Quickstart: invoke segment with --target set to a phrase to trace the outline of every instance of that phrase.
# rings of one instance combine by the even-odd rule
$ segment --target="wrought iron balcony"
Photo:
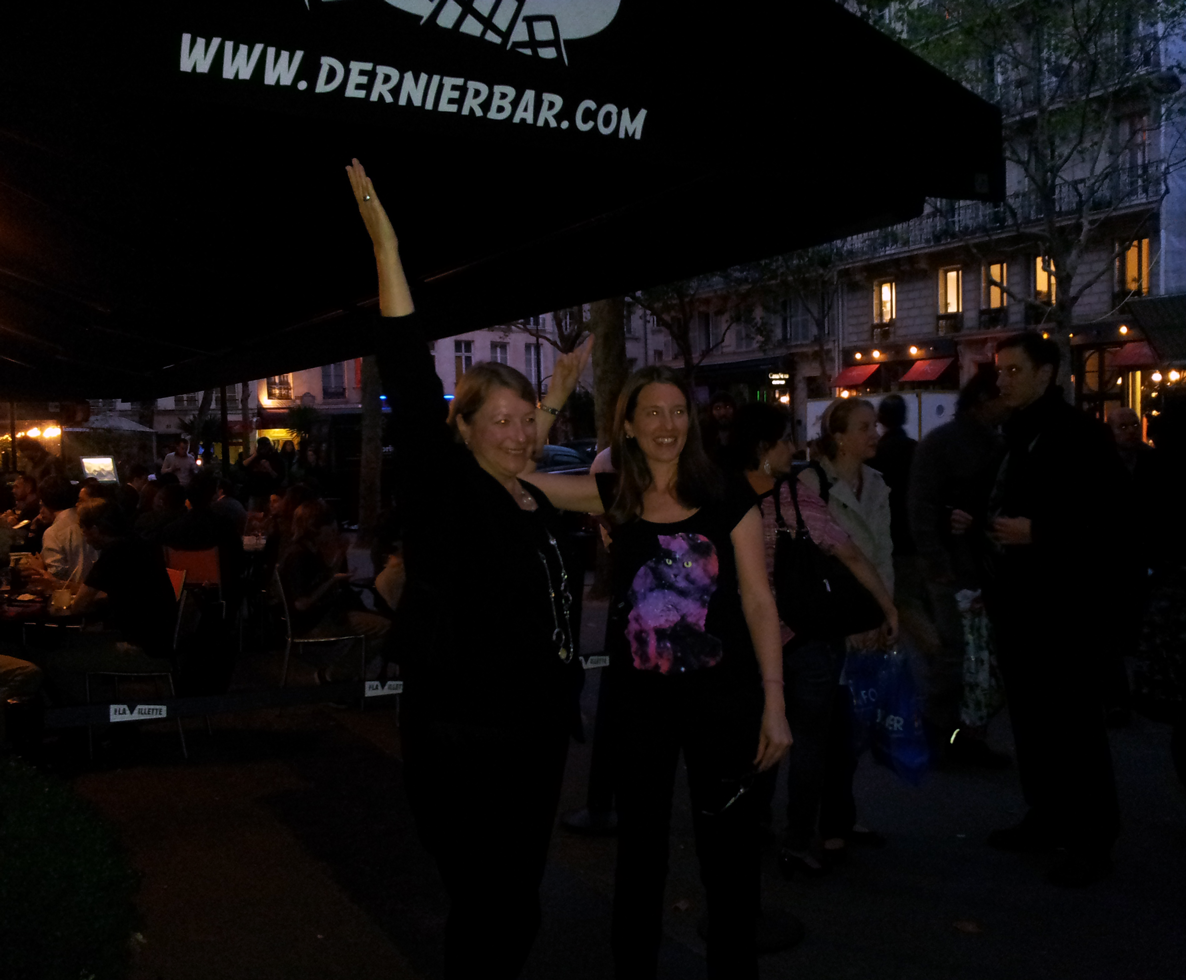
[[[943,336],[961,332],[963,323],[963,313],[940,313],[937,317],[937,333]]]
[[[895,321],[892,320],[880,323],[874,323],[872,327],[872,342],[878,344],[885,344],[890,342],[893,338],[894,326]]]
[[[1002,329],[1008,326],[1009,320],[1009,309],[1006,305],[998,308],[982,309],[979,315],[979,329],[984,330]]]

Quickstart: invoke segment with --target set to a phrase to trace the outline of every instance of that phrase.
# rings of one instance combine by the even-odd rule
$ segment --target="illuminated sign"
[[[790,375],[786,373],[779,373],[773,372],[768,375],[770,383],[776,386],[785,385],[789,382]]]

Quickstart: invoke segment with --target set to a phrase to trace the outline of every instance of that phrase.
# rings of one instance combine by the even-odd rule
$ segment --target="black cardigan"
[[[556,512],[541,492],[526,484],[540,505],[536,512],[523,511],[502,486],[479,466],[470,452],[456,441],[446,422],[446,401],[416,315],[376,319],[374,347],[391,415],[387,428],[396,453],[398,511],[402,516],[407,582],[400,605],[403,622],[401,638],[408,715],[500,728],[571,722],[574,662],[563,664],[553,635],[556,624],[542,553],[548,556],[555,588],[559,590],[558,557],[546,538],[549,530],[558,539]],[[570,592],[582,583],[569,581]]]

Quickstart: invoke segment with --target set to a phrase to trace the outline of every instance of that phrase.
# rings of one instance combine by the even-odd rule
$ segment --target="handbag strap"
[[[794,506],[796,518],[796,537],[810,537],[810,533],[807,528],[801,512],[797,496],[797,479],[792,476],[788,478],[782,478],[777,481],[773,493],[776,523],[780,529],[786,530],[787,526],[782,516],[780,502],[782,486],[786,483],[790,484],[792,502]]]
[[[827,476],[821,464],[817,461],[813,460],[807,466],[816,473],[819,484],[819,495],[822,501],[826,504],[829,502],[829,498],[831,482]]]

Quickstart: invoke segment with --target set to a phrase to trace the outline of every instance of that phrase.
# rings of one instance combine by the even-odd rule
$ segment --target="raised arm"
[[[540,404],[541,411],[536,415],[536,442],[534,455],[538,456],[546,443],[551,427],[576,386],[588,362],[593,344],[593,337],[591,336],[576,350],[560,355],[556,360],[548,393]]]
[[[388,215],[380,202],[372,182],[359,160],[355,157],[346,169],[359,210],[373,245],[378,272],[380,311],[384,317],[402,317],[414,312],[414,305],[399,254],[398,241]]]
[[[520,478],[522,482],[530,483],[545,494],[553,506],[561,510],[598,514],[604,513],[604,505],[599,493],[595,475],[548,474],[544,473],[525,473]]]

